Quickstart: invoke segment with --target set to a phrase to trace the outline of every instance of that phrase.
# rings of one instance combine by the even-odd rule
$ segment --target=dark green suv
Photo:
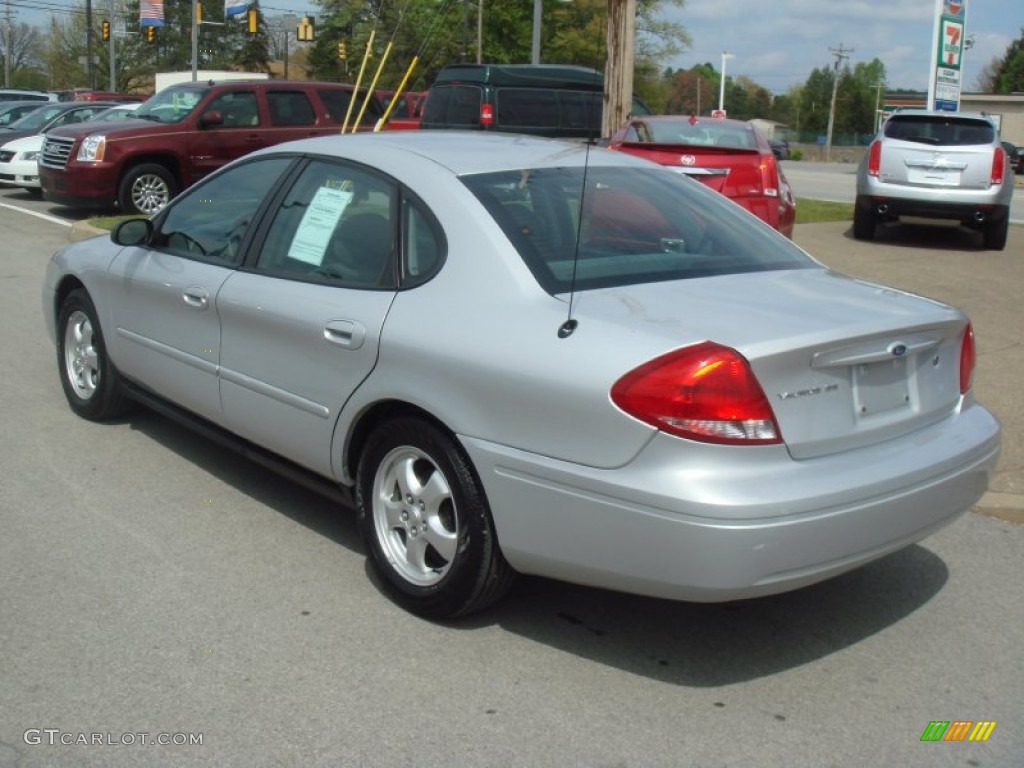
[[[443,68],[428,93],[421,124],[421,129],[451,129],[488,130],[562,138],[598,138],[601,134],[604,82],[602,72],[584,67],[561,65],[525,65],[457,64]],[[634,97],[632,115],[650,114],[650,110]]]

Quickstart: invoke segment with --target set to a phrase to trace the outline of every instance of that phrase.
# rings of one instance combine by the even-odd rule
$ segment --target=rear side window
[[[980,120],[951,116],[918,115],[892,116],[885,124],[883,131],[887,138],[920,143],[928,145],[957,146],[967,146],[992,143],[995,139],[995,129],[989,122]]]
[[[463,182],[489,211],[543,288],[553,294],[566,293],[574,285],[579,290],[750,272],[820,267],[782,236],[772,237],[763,226],[722,195],[664,169],[590,167],[585,174],[582,168],[527,169],[462,177]]]
[[[347,114],[349,125],[354,124],[363,108],[366,96],[365,92],[360,94],[349,112],[349,106],[352,99],[352,93],[346,90],[322,89],[317,92],[326,109],[331,120],[339,124],[343,124]],[[374,125],[382,113],[376,101],[371,95],[369,103],[365,104],[365,109],[360,125]]]
[[[465,85],[447,85],[431,88],[422,120],[426,123],[455,127],[479,127],[482,98],[482,90],[479,86]]]
[[[269,90],[267,95],[271,124],[275,126],[294,126],[313,125],[316,121],[315,111],[307,95],[301,91],[291,91]]]

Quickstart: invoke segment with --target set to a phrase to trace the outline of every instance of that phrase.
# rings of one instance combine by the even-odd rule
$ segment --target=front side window
[[[395,262],[397,187],[392,183],[357,167],[314,159],[303,171],[283,200],[269,228],[256,264],[257,271],[281,277],[334,284],[350,288],[375,289],[393,289],[396,283]]]
[[[553,294],[586,289],[749,272],[821,267],[796,247],[751,217],[728,199],[680,175],[661,168],[592,167],[587,169],[573,167],[518,170],[465,176],[462,180],[498,223],[542,287]]]
[[[193,112],[207,92],[207,88],[188,86],[172,86],[159,91],[136,110],[135,117],[161,123],[180,123]]]
[[[170,206],[153,241],[153,246],[180,256],[215,263],[237,265],[241,259],[240,244],[262,200],[274,191],[282,175],[292,162],[292,158],[271,158],[256,160],[233,167],[194,187]]]

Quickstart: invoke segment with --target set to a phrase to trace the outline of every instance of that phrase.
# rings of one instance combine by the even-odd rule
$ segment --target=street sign
[[[723,119],[727,117],[727,113],[725,109],[713,109],[711,112],[711,117],[717,119]]]

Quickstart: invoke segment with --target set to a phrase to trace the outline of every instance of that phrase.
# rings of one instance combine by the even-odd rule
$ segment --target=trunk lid
[[[878,177],[881,182],[915,187],[932,188],[987,189],[991,187],[993,156],[993,147],[987,144],[978,146],[930,146],[919,142],[889,139],[883,143]]]
[[[967,318],[958,310],[918,296],[863,282],[821,268],[731,275],[586,292],[577,297],[580,326],[584,329],[589,319],[633,325],[635,366],[672,349],[708,340],[738,349],[749,361],[775,413],[785,443],[794,458],[801,459],[858,448],[906,434],[948,416],[958,407],[960,345]]]
[[[620,146],[623,151],[640,156],[676,170],[731,198],[763,194],[760,151],[756,149],[694,145],[638,143],[625,143]]]

